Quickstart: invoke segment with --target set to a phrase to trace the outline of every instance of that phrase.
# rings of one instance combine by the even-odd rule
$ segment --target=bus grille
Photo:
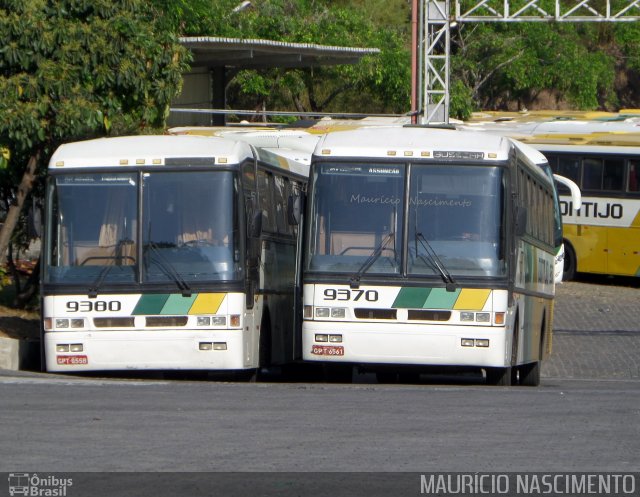
[[[451,317],[451,311],[437,310],[413,310],[409,309],[408,312],[408,320],[433,321],[448,321]]]
[[[356,318],[361,319],[389,319],[387,320],[397,319],[397,309],[382,309],[360,308],[355,308],[354,311]]]
[[[146,318],[146,327],[177,327],[186,326],[188,320],[187,316],[151,316]]]
[[[108,317],[104,318],[94,318],[93,321],[95,328],[117,328],[134,327],[134,317]]]

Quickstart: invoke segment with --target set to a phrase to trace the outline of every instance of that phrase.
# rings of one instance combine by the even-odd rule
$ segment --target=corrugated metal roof
[[[320,45],[311,43],[299,43],[257,39],[246,39],[203,36],[199,37],[181,37],[180,42],[194,53],[193,66],[253,68],[268,67],[303,67],[342,64],[352,64],[358,62],[363,56],[376,54],[381,51],[377,48],[366,48]]]

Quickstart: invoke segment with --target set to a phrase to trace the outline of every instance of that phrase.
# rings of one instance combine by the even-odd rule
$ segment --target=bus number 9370
[[[335,300],[342,301],[354,300],[353,301],[365,300],[369,302],[373,302],[378,301],[378,292],[375,290],[365,290],[359,289],[355,290],[343,289],[333,289],[329,288],[324,290],[324,301],[331,301]]]

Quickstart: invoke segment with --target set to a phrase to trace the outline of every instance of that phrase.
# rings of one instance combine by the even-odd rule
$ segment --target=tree
[[[22,177],[18,186],[12,185],[13,198],[0,233],[0,260],[3,260],[22,207],[34,183],[43,172],[53,151],[63,142],[100,136],[144,132],[163,127],[172,98],[179,92],[188,57],[172,32],[166,29],[163,17],[144,0],[0,0],[0,150],[3,158],[0,163],[10,170],[3,178]]]
[[[456,30],[453,37],[452,80],[460,82],[469,90],[478,109],[488,109],[557,108],[562,107],[578,109],[617,109],[621,100],[614,82],[617,73],[626,64],[620,54],[625,46],[614,40],[613,33],[621,33],[620,37],[627,36],[629,48],[637,38],[637,27],[627,26],[620,28],[598,25],[594,23],[571,23],[559,24],[537,23],[494,24],[487,23],[465,25]]]
[[[223,36],[354,47],[380,48],[381,54],[363,58],[359,64],[293,69],[242,70],[232,75],[227,88],[227,100],[232,108],[267,108],[271,110],[323,111],[332,112],[407,112],[410,106],[410,63],[409,40],[407,36],[409,14],[405,0],[382,1],[374,0],[379,8],[367,8],[367,0],[357,2],[328,0],[252,0],[250,7],[240,10],[235,8],[242,3],[238,0],[219,0],[215,2],[204,0],[151,0],[162,8],[173,28],[185,35],[200,36]],[[391,12],[401,12],[397,18]],[[391,24],[390,19],[398,20]]]

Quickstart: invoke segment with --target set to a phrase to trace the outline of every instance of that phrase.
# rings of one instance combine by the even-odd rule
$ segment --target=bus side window
[[[560,175],[568,178],[575,182],[579,186],[581,186],[580,161],[578,158],[573,157],[557,156],[557,158],[549,155],[549,161],[554,172]],[[558,191],[562,194],[569,194],[569,189],[563,185],[558,185]]]
[[[270,172],[262,171],[258,171],[258,192],[260,209],[262,210],[265,215],[263,219],[263,231],[274,233],[277,232],[276,215],[276,210],[272,196],[272,192],[274,188],[274,180],[273,176]]]
[[[629,166],[628,183],[627,190],[630,192],[640,192],[640,161],[636,160],[629,161]]]
[[[624,185],[624,161],[621,159],[609,159],[604,162],[603,186],[605,190],[612,191],[623,191]]]
[[[274,183],[275,187],[274,191],[275,203],[275,212],[277,228],[278,233],[283,234],[289,234],[290,228],[287,217],[287,202],[289,186],[289,181],[287,178],[280,176],[273,176]]]
[[[583,188],[586,190],[598,190],[602,189],[603,169],[604,167],[602,159],[592,158],[585,158],[583,161]]]

